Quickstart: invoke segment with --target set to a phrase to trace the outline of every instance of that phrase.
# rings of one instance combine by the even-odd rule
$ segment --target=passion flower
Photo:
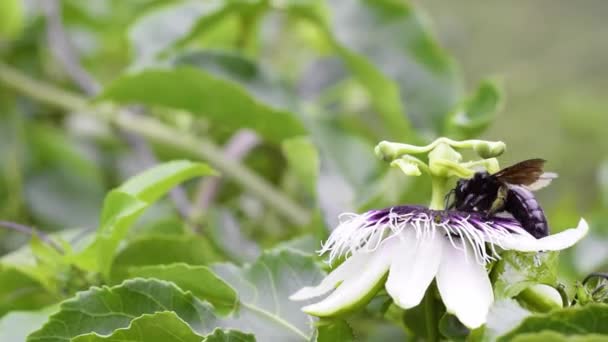
[[[499,258],[502,250],[529,252],[562,250],[571,246],[583,237],[588,231],[588,224],[582,218],[577,227],[538,239],[523,229],[516,219],[505,217],[487,218],[478,213],[432,210],[419,206],[398,206],[379,210],[373,210],[360,215],[343,214],[339,225],[332,233],[320,251],[321,255],[328,253],[330,262],[342,257],[347,259],[316,286],[303,288],[291,296],[291,300],[306,300],[323,295],[333,290],[329,296],[319,302],[306,306],[302,310],[307,313],[319,317],[332,316],[346,311],[370,298],[382,284],[397,305],[404,309],[409,309],[419,304],[432,280],[436,279],[437,287],[448,312],[453,313],[466,327],[475,328],[485,323],[488,311],[494,299],[492,288],[486,269],[488,263]]]

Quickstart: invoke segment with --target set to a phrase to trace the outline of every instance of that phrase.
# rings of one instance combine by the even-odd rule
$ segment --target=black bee
[[[462,211],[470,211],[483,213],[490,216],[500,212],[508,212],[521,223],[523,228],[536,238],[547,236],[549,232],[546,218],[542,209],[532,192],[548,185],[557,175],[553,173],[545,173],[542,168],[546,160],[542,159],[529,159],[503,169],[493,174],[484,171],[475,173],[471,179],[460,179],[457,183],[456,187],[452,190],[455,200],[449,207]]]

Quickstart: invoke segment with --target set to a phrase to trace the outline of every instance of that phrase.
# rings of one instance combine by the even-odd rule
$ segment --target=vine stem
[[[310,213],[281,192],[276,189],[265,180],[238,162],[224,158],[221,149],[210,140],[175,129],[151,117],[138,116],[134,117],[112,107],[96,106],[91,106],[86,98],[29,77],[9,65],[0,62],[0,82],[36,100],[84,115],[91,115],[105,120],[127,131],[135,133],[153,141],[185,151],[207,161],[223,174],[264,201],[279,213],[296,225],[303,225],[307,223],[310,217]]]

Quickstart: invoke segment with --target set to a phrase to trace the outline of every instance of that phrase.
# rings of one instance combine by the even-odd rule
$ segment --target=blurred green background
[[[272,209],[228,179],[202,224],[217,227],[219,213],[228,213],[246,237],[268,246],[304,232],[323,230],[332,225],[338,212],[409,202],[425,203],[428,183],[408,180],[375,159],[372,148],[381,139],[422,142],[444,134],[506,141],[509,151],[501,158],[502,166],[534,156],[548,159],[547,169],[559,173],[560,178],[538,194],[555,232],[575,225],[581,215],[591,220],[593,232],[562,261],[564,276],[574,278],[595,270],[605,270],[608,259],[608,129],[608,53],[606,16],[608,3],[599,0],[577,3],[565,1],[505,2],[470,1],[452,2],[434,0],[414,2],[415,19],[400,24],[400,17],[410,15],[391,8],[393,1],[367,2],[368,13],[349,2],[274,1],[263,15],[253,0],[249,10],[231,15],[221,1],[204,2],[189,9],[183,2],[143,0],[131,1],[112,0],[94,1],[63,0],[61,6],[63,28],[77,58],[96,85],[107,85],[124,73],[158,65],[193,65],[241,85],[259,101],[298,113],[320,156],[321,169],[318,181],[296,166],[285,152],[285,146],[267,137],[244,158],[244,164],[317,215],[309,226],[294,228]],[[104,193],[145,164],[111,123],[43,104],[2,84],[0,88],[0,219],[29,224],[50,231],[71,228],[94,229]],[[2,61],[32,77],[82,95],[87,91],[70,77],[56,50],[66,53],[52,32],[40,1],[24,1],[22,17],[3,0],[0,49]],[[308,11],[322,6],[335,40],[364,57],[405,92],[403,103],[414,132],[403,131],[379,113],[391,112],[393,92],[366,66],[344,52],[310,20]],[[210,138],[219,146],[225,144],[237,129],[208,118],[149,105],[148,114],[175,128]],[[449,118],[482,81],[489,79],[503,90],[500,102],[482,114],[479,126],[453,128]],[[24,243],[28,237],[2,230],[0,248],[5,253]],[[151,145],[158,160],[192,157],[164,144]],[[178,215],[170,201],[164,202],[146,222],[155,222]],[[188,24],[206,11],[214,13],[194,27]],[[173,3],[179,10],[156,16]],[[194,183],[185,189],[194,197]],[[179,90],[180,82],[165,86]],[[317,193],[302,190],[317,186]]]

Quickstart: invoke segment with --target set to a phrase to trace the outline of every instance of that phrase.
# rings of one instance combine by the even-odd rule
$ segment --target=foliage
[[[166,1],[157,0],[88,2],[45,0],[43,7],[28,1],[2,0],[0,8],[0,220],[24,223],[33,230],[0,230],[0,341],[323,341],[386,340],[429,337],[423,305],[403,313],[381,291],[369,305],[352,316],[319,320],[301,312],[302,303],[287,299],[300,288],[318,283],[327,270],[315,253],[340,214],[402,203],[423,203],[429,198],[425,180],[409,179],[380,165],[373,155],[373,145],[385,139],[420,143],[445,134],[456,139],[480,137],[494,122],[503,104],[502,83],[492,77],[469,89],[457,62],[438,42],[422,9],[406,1],[386,0],[271,1],[260,0]],[[496,299],[487,327],[471,332],[440,307],[438,335],[456,340],[599,340],[605,337],[606,304],[575,300],[575,286],[563,291],[570,307],[540,314],[521,294],[537,283],[558,287],[558,253],[530,254],[507,252],[493,266],[491,273]],[[255,142],[242,140],[243,131],[255,134]],[[605,268],[607,255],[589,272]],[[571,276],[581,276],[570,258]],[[593,221],[602,223],[606,218],[598,213]]]

